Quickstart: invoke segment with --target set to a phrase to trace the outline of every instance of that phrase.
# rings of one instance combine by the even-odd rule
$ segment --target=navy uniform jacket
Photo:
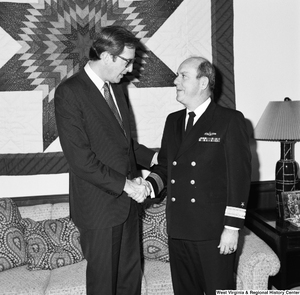
[[[153,173],[147,179],[152,183],[155,193],[159,193],[159,187],[157,179],[157,174],[167,187],[167,232],[173,238],[192,240],[204,240],[219,239],[225,225],[239,228],[243,227],[251,179],[251,157],[245,121],[244,116],[240,112],[217,105],[212,101],[204,113],[195,124],[189,134],[183,139],[186,110],[181,110],[171,114],[167,118],[163,134],[161,149],[158,158],[158,165],[153,168]]]
[[[63,151],[70,167],[70,201],[71,217],[77,226],[84,229],[108,228],[121,224],[126,220],[129,212],[131,200],[123,190],[126,177],[130,179],[136,176],[136,163],[149,168],[154,153],[131,139],[130,124],[130,117],[127,103],[121,87],[117,85],[112,86],[122,117],[127,138],[99,90],[90,79],[84,69],[59,85],[55,93],[55,110],[58,132]]]

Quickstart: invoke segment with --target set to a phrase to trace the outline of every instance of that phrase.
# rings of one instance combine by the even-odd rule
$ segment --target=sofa
[[[58,196],[44,196],[5,198],[0,199],[0,295],[17,295],[28,294],[32,295],[45,294],[62,294],[67,295],[86,294],[85,283],[85,273],[87,263],[82,254],[79,242],[79,231],[68,217],[69,213],[68,195],[60,195]],[[173,294],[168,253],[165,212],[165,201],[145,208],[140,207],[141,237],[141,252],[143,260],[142,295],[169,295]],[[236,263],[236,289],[245,290],[259,290],[268,289],[268,282],[269,276],[274,276],[279,271],[280,263],[277,256],[268,245],[252,232],[246,228],[241,231]]]

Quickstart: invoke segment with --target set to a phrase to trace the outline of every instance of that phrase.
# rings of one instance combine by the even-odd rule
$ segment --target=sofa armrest
[[[277,256],[273,250],[261,239],[255,234],[247,228],[245,227],[241,230],[240,235],[239,246],[237,251],[236,272],[237,276],[236,281],[236,289],[239,290],[268,290],[268,284],[269,276],[273,276],[277,274],[280,268],[280,262]]]

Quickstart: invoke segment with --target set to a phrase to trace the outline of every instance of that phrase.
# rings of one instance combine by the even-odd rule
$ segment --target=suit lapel
[[[114,125],[119,128],[125,138],[124,132],[121,127],[101,93],[94,83],[93,83],[84,70],[83,69],[79,75],[84,82],[85,87],[84,90],[90,102],[95,108],[99,112],[104,116]],[[122,118],[125,118],[126,125],[124,122],[126,134],[130,136],[130,128],[126,114],[124,107],[122,103],[122,97],[124,97],[123,93],[117,90],[117,86],[112,84],[113,89],[121,114]],[[125,102],[125,97],[124,100]]]
[[[84,87],[85,85],[84,91],[85,91],[89,101],[95,108],[97,111],[101,113],[109,119],[111,120],[113,117],[113,115],[109,107],[104,98],[99,90],[96,86],[88,76],[84,70],[83,69],[80,76],[84,82]]]
[[[182,110],[178,119],[179,120],[174,121],[175,138],[178,149],[181,146],[183,138],[184,138],[185,128],[185,121],[186,109]]]
[[[112,84],[112,88],[114,92],[114,93],[118,106],[123,122],[124,128],[128,139],[131,137],[130,132],[131,134],[130,124],[130,120],[129,113],[128,109],[129,109],[126,99],[121,87],[116,84]]]

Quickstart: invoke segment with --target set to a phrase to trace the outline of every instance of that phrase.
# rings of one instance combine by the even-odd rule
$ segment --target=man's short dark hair
[[[211,92],[214,88],[215,84],[215,69],[213,65],[207,60],[203,60],[199,65],[197,71],[198,72],[197,77],[198,79],[202,77],[207,77],[209,81],[209,85]]]
[[[106,51],[110,53],[114,56],[120,55],[123,51],[125,46],[129,48],[136,48],[139,43],[139,39],[135,37],[132,33],[123,27],[119,26],[108,26],[101,29],[101,31],[97,34],[97,38],[94,41],[91,47],[89,52],[89,56],[90,60],[99,60],[101,53]]]

